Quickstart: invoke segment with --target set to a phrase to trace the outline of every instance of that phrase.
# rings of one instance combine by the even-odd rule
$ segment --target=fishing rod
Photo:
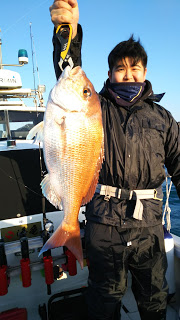
[[[44,252],[43,257],[44,266],[45,274],[45,279],[47,286],[47,294],[50,295],[51,293],[51,285],[54,281],[53,266],[53,260],[51,254],[51,250],[47,250],[49,251]],[[38,116],[37,103],[37,99],[36,78],[35,74],[37,71],[38,79],[38,86],[40,86],[40,81],[39,72],[38,68],[34,42],[33,38],[32,29],[32,24],[30,21],[30,28],[31,48],[32,57],[33,73],[34,86],[35,96],[35,103],[37,112],[37,116]],[[53,231],[54,227],[53,228],[53,223],[47,219],[46,214],[46,209],[45,198],[43,194],[42,195],[42,203],[43,223],[43,230],[42,232],[43,244],[47,241],[50,236],[50,232]],[[41,145],[39,142],[39,158],[41,177],[41,182],[44,178],[44,175],[42,159],[42,154]],[[36,65],[36,69],[35,67],[34,57],[35,57]]]
[[[36,84],[35,69],[34,59],[35,49],[33,38],[32,31],[32,24],[30,21],[30,31],[31,47],[32,60],[33,72],[33,78],[34,84],[35,98],[35,102],[37,108],[37,102],[36,95],[37,97]]]

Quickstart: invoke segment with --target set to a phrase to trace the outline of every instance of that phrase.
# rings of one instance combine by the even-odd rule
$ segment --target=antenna
[[[35,73],[34,60],[34,56],[33,45],[34,45],[33,41],[32,28],[31,27],[32,23],[30,21],[30,31],[31,45],[32,58],[33,72],[34,86],[35,94],[36,96],[36,84]]]
[[[1,48],[2,44],[1,35],[1,28],[0,30],[0,69],[2,69],[3,68],[2,63],[2,52]]]
[[[43,106],[44,102],[43,97],[43,93],[44,93],[46,89],[44,85],[40,85],[40,80],[38,68],[37,64],[37,60],[35,51],[35,47],[32,32],[32,24],[30,21],[30,30],[31,46],[32,58],[33,72],[34,84],[35,98],[35,102],[37,106],[37,98],[36,100],[37,94],[41,105]],[[38,78],[38,87],[36,90],[36,81],[35,72],[37,72]],[[34,57],[35,56],[36,67],[36,71],[35,68]]]

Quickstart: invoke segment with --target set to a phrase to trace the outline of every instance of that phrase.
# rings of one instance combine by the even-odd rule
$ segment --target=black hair
[[[146,68],[147,64],[147,54],[140,42],[140,39],[137,40],[139,41],[135,41],[133,35],[131,35],[131,36],[127,41],[123,41],[121,42],[117,45],[114,48],[110,53],[108,57],[109,70],[112,71],[113,68],[118,62],[120,59],[121,61],[127,57],[131,58],[133,59],[133,63],[134,65],[141,61],[144,68]]]

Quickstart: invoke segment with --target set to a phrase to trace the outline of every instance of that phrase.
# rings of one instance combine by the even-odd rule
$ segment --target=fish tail
[[[63,221],[61,225],[57,228],[53,235],[49,238],[42,248],[39,254],[39,256],[44,252],[50,249],[56,248],[62,246],[66,246],[74,255],[78,261],[81,267],[82,270],[83,268],[83,254],[81,241],[79,224],[78,222],[76,226],[70,226]]]

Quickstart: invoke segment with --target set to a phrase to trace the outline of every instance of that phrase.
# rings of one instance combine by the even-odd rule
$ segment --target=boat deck
[[[121,320],[130,320],[128,319],[137,320],[141,320],[140,316],[138,311],[136,302],[131,290],[131,279],[129,275],[128,282],[128,288],[126,293],[122,300],[123,305],[121,311]],[[170,301],[168,305],[167,312],[167,320],[179,320],[180,318],[180,305],[178,308],[177,297],[175,296],[173,296]]]
[[[82,270],[78,267],[78,272],[76,276],[70,277],[66,272],[60,280],[53,283],[51,287],[52,291],[51,295],[47,295],[47,287],[45,283],[44,278],[41,273],[41,276],[39,271],[33,272],[32,279],[32,285],[28,288],[23,288],[19,276],[16,276],[11,279],[11,282],[8,290],[8,294],[0,298],[1,303],[0,312],[14,308],[18,307],[21,308],[26,308],[28,313],[28,320],[38,320],[42,319],[39,314],[38,310],[39,306],[45,304],[47,309],[49,298],[58,292],[62,292],[79,288],[87,286],[88,267],[86,267]],[[130,319],[135,320],[141,320],[137,309],[137,305],[131,290],[131,278],[129,275],[128,282],[128,288],[126,293],[122,300],[123,306],[122,304],[121,315],[122,315],[121,320],[126,320]],[[170,300],[172,301],[168,304],[167,315],[167,320],[180,320],[180,304],[177,300],[176,295]]]

